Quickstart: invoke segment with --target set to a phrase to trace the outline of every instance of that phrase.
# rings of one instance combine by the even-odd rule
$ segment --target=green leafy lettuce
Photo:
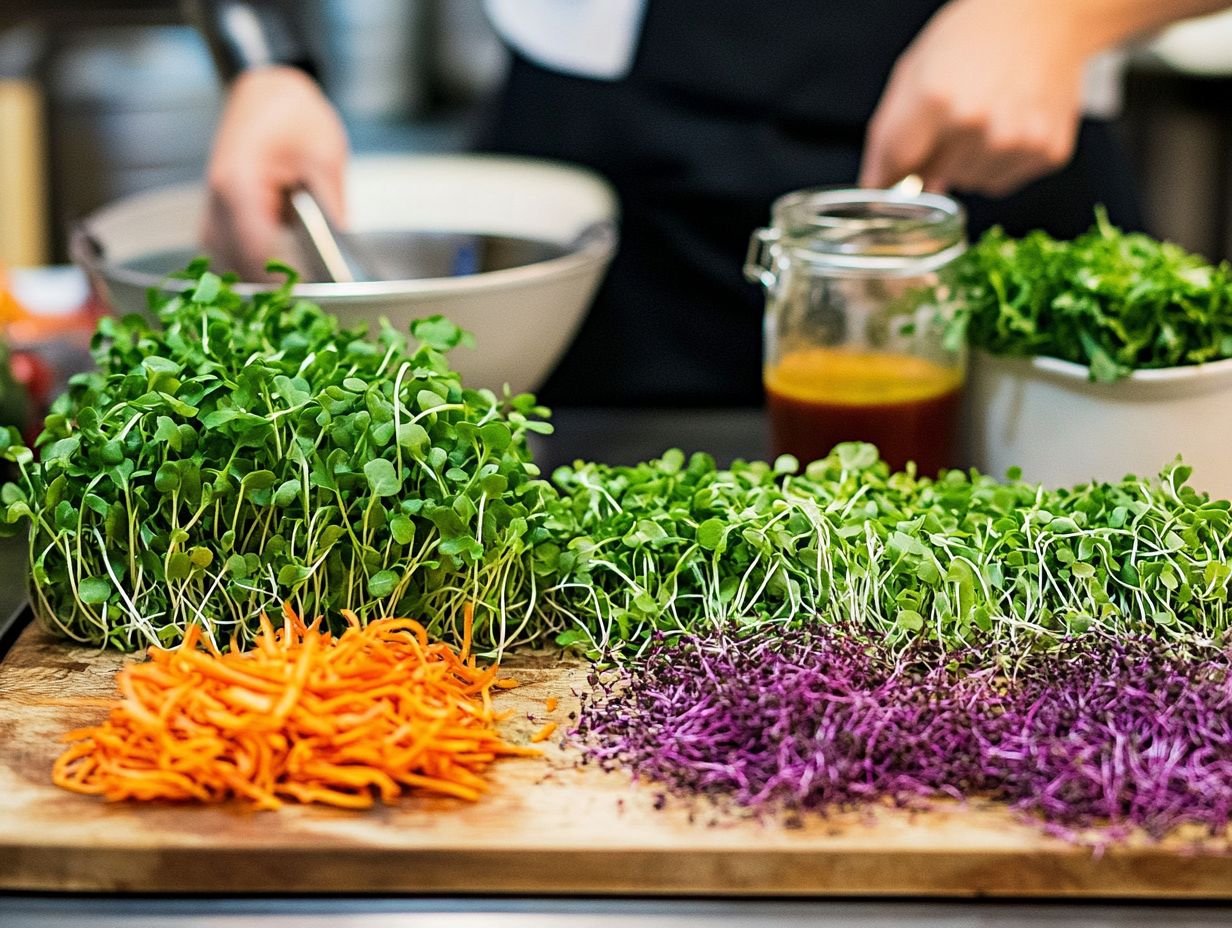
[[[1114,228],[1100,210],[1095,227],[1072,241],[1059,241],[1038,230],[1016,240],[997,228],[987,232],[953,267],[950,283],[957,310],[950,336],[993,354],[1022,357],[1049,356],[1089,366],[1091,380],[1111,382],[1138,370],[1197,364],[1232,357],[1232,270],[1226,261],[1216,266],[1174,244]]]

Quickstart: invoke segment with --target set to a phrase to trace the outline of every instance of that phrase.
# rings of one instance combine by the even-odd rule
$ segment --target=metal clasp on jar
[[[752,233],[743,269],[744,275],[749,282],[760,284],[768,291],[773,289],[779,280],[778,269],[781,251],[777,246],[781,238],[781,230],[777,228],[759,228]]]

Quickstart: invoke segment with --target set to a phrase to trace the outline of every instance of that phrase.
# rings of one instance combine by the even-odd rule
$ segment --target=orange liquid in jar
[[[790,453],[803,463],[826,456],[836,443],[855,440],[873,443],[893,469],[902,469],[908,461],[915,461],[920,474],[935,475],[942,469],[957,466],[957,443],[962,381],[962,372],[913,355],[812,348],[787,353],[764,375],[774,454]]]

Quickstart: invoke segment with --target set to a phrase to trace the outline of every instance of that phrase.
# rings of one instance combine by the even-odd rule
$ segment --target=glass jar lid
[[[965,211],[959,202],[944,195],[928,193],[910,194],[898,190],[813,188],[788,193],[774,202],[772,209],[772,228],[761,231],[764,244],[781,259],[807,262],[823,270],[887,274],[920,273],[935,270],[957,257],[965,248]]]

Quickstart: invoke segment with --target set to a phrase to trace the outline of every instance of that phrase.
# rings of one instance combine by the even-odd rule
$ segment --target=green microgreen
[[[99,370],[77,376],[55,405],[34,454],[11,428],[0,435],[0,454],[17,465],[19,477],[0,490],[7,531],[29,531],[32,599],[43,621],[63,637],[126,648],[179,642],[189,622],[200,622],[217,643],[250,641],[258,613],[285,599],[309,616],[410,614],[441,639],[459,641],[465,602],[476,604],[476,643],[489,651],[544,638],[593,654],[640,655],[657,634],[701,633],[711,628],[798,627],[820,622],[863,631],[899,648],[923,637],[953,648],[990,640],[1019,655],[1077,633],[1154,635],[1189,649],[1227,642],[1232,522],[1229,507],[1187,487],[1188,469],[1176,462],[1156,477],[1057,489],[954,470],[935,480],[890,471],[870,445],[845,444],[800,472],[796,461],[740,462],[721,470],[708,455],[674,452],[629,468],[579,462],[542,481],[526,447],[526,433],[550,429],[533,398],[464,388],[444,353],[467,337],[439,316],[412,325],[413,342],[387,325],[371,340],[291,294],[290,284],[246,302],[201,264],[192,266],[190,291],[156,301],[162,328],[139,316],[102,320],[93,347]]]
[[[285,599],[336,622],[343,607],[371,616],[405,614],[429,621],[433,634],[452,637],[465,601],[475,602],[477,645],[497,649],[524,636],[531,600],[522,554],[535,540],[545,489],[526,447],[525,433],[549,428],[533,398],[464,388],[444,353],[469,337],[439,316],[412,325],[413,343],[386,323],[372,340],[291,294],[292,271],[283,287],[245,302],[201,262],[188,268],[191,290],[154,301],[161,329],[142,316],[101,320],[92,347],[98,370],[75,376],[45,422],[37,459],[12,429],[5,432],[3,455],[18,465],[19,477],[2,489],[8,531],[28,527],[32,600],[44,621],[67,638],[126,649],[177,642],[190,622],[201,622],[214,641],[250,640],[258,613]]]
[[[712,628],[797,627],[818,621],[859,630],[903,648],[920,636],[954,648],[992,639],[1016,655],[1083,631],[1113,637],[1144,633],[1200,648],[1223,641],[1228,630],[1232,525],[1228,501],[1213,501],[1184,484],[1190,470],[1176,462],[1153,481],[1138,478],[1053,490],[1020,481],[952,470],[937,481],[889,471],[871,445],[847,444],[796,476],[796,461],[738,463],[721,470],[708,455],[670,452],[661,459],[626,468],[580,462],[553,475],[562,497],[552,501],[545,528],[553,537],[535,548],[535,570],[542,578],[541,609],[572,623],[557,641],[597,653],[639,653],[657,634],[697,634]]]

